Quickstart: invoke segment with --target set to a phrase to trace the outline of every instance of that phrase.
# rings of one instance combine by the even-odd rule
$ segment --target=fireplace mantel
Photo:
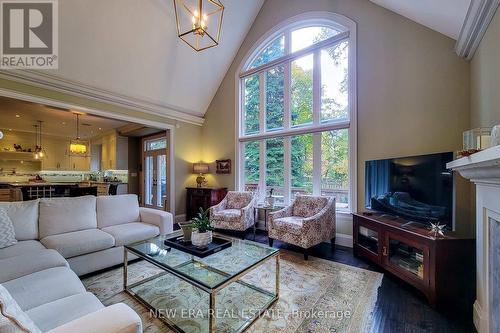
[[[458,172],[464,177],[476,184],[476,298],[473,311],[475,327],[479,333],[495,333],[499,331],[500,323],[500,306],[492,300],[500,299],[500,290],[498,285],[499,253],[497,244],[499,243],[500,203],[500,146],[496,146],[477,153],[454,161],[447,164],[447,168]]]
[[[464,157],[451,162],[447,164],[447,168],[458,172],[465,178],[470,180],[475,183],[481,183],[500,184],[500,146],[495,146],[472,155],[468,157]]]

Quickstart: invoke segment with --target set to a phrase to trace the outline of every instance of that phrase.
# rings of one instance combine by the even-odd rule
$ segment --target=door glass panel
[[[378,232],[362,226],[360,226],[358,230],[358,244],[363,247],[376,254],[378,254],[379,244]]]
[[[156,150],[165,149],[167,148],[167,142],[166,138],[162,138],[158,139],[150,140],[146,141],[146,145],[145,150],[148,151],[152,151]]]
[[[145,204],[148,205],[153,205],[153,189],[154,179],[153,160],[153,156],[146,156],[145,159],[145,176],[144,174],[145,182]]]
[[[391,264],[411,273],[423,280],[424,274],[424,254],[422,250],[407,244],[402,241],[389,238],[389,260]]]
[[[166,171],[167,167],[166,162],[166,155],[160,155],[158,156],[157,157],[157,163],[158,169],[157,173],[158,175],[157,194],[158,192],[157,199],[157,206],[160,207],[164,207],[164,205],[167,195],[167,182]]]

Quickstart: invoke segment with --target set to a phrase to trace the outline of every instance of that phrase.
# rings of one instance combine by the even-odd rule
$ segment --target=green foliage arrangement
[[[192,219],[193,228],[197,230],[198,230],[199,233],[203,233],[214,230],[210,223],[209,214],[209,209],[205,210],[204,210],[200,206],[200,211],[195,218]]]

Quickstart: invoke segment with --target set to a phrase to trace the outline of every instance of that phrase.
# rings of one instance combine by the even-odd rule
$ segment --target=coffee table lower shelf
[[[209,288],[176,269],[170,269],[158,264],[153,260],[137,252],[125,248],[123,269],[124,279],[123,283],[124,291],[149,309],[150,315],[160,319],[176,332],[183,333],[205,332],[212,333],[220,331],[237,333],[244,332],[267,310],[279,299],[279,289],[280,259],[279,252],[251,266],[215,288]],[[128,285],[128,272],[127,259],[129,251],[163,270],[163,272],[130,285]],[[275,291],[271,292],[249,283],[241,280],[247,274],[264,264],[268,263],[274,259],[276,264]],[[211,267],[192,260],[194,262],[178,265],[181,266],[197,264],[203,270],[217,274],[227,274]]]

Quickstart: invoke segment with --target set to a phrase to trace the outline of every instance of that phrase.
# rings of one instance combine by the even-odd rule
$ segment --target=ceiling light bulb
[[[38,153],[40,158],[43,158],[44,156],[44,155],[43,151],[41,151]]]
[[[199,14],[197,10],[195,10],[193,14],[195,18],[196,16],[196,19],[199,15]]]
[[[16,118],[20,118],[21,116],[18,114],[15,115]]]
[[[4,135],[2,131],[0,131],[0,140],[3,139]]]

